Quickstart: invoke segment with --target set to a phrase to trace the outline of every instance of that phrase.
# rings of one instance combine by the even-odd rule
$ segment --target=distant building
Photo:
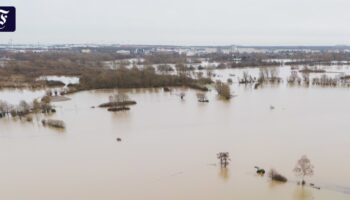
[[[246,47],[237,47],[236,49],[238,53],[264,53],[268,52],[267,50],[254,48]]]

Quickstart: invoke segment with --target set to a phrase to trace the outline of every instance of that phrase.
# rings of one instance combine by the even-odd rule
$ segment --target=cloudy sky
[[[14,5],[17,9],[17,28],[16,33],[0,33],[0,43],[7,43],[11,38],[16,43],[107,43],[130,44],[160,44],[183,45],[228,45],[232,44],[249,45],[329,45],[350,44],[350,0],[344,0],[1,0],[1,5]]]

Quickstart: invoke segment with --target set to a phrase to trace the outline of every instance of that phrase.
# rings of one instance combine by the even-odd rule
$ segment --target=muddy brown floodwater
[[[349,135],[350,89],[342,88],[265,87],[257,90],[240,86],[233,87],[237,96],[228,102],[218,99],[215,90],[208,93],[209,104],[197,103],[196,91],[178,88],[169,93],[154,89],[127,90],[131,98],[138,102],[129,112],[112,113],[100,108],[91,108],[107,101],[113,90],[87,91],[69,95],[70,101],[54,103],[58,112],[49,118],[65,120],[66,130],[61,131],[44,127],[34,119],[33,123],[23,122],[6,119],[0,119],[0,198],[8,200],[24,199],[29,200],[48,199],[52,200],[73,199],[94,200],[98,199],[111,200],[137,200],[141,199],[156,200],[214,200],[250,199],[289,200],[350,200],[350,139]],[[298,159],[306,153],[315,167],[315,175],[307,180],[321,186],[321,190],[296,185],[297,180],[292,171]],[[267,169],[274,168],[291,180],[284,184],[269,181],[266,177],[256,176],[254,166],[259,166]],[[230,152],[231,161],[227,169],[220,168],[216,156],[217,152]],[[186,94],[185,100],[181,101],[178,94],[184,90]],[[270,110],[272,104],[276,109]],[[121,142],[115,141],[119,137]]]

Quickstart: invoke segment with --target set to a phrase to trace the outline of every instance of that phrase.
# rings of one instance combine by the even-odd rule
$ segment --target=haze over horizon
[[[0,43],[5,44],[12,38],[14,44],[19,43],[41,44],[70,43],[129,44],[168,45],[255,45],[259,46],[270,45],[276,46],[291,45],[295,46],[302,45],[350,45],[350,27],[344,26],[350,19],[347,9],[350,5],[350,1],[340,0],[272,0],[257,1],[249,0],[218,0],[214,2],[205,0],[179,0],[175,2],[168,0],[154,0],[150,1],[134,0],[94,0],[90,1],[78,0],[73,1],[65,0],[33,0],[29,1],[17,0],[3,0],[0,6],[15,6],[17,10],[17,29],[15,33],[0,33]]]

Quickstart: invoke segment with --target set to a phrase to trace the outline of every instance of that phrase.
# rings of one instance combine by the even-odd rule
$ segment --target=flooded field
[[[57,112],[48,118],[64,120],[66,127],[65,131],[43,127],[40,122],[41,114],[30,123],[6,118],[0,119],[0,198],[8,200],[24,199],[28,200],[47,199],[82,199],[86,200],[105,199],[136,200],[140,199],[161,200],[214,200],[250,199],[291,200],[350,200],[350,150],[349,123],[350,103],[350,88],[288,87],[285,83],[277,86],[266,86],[255,91],[251,85],[238,85],[233,77],[235,83],[230,87],[236,96],[229,101],[219,99],[214,88],[207,95],[210,103],[198,103],[195,90],[176,88],[169,92],[165,92],[161,89],[143,89],[123,90],[138,103],[126,112],[112,113],[97,106],[108,101],[108,97],[119,90],[102,90],[86,91],[68,95],[72,100],[54,103]],[[313,177],[306,180],[320,186],[320,190],[296,185],[298,178],[293,174],[293,169],[298,159],[304,154],[308,156],[315,167]],[[44,94],[44,91],[29,92],[25,91],[0,90],[0,99],[16,103],[25,98],[37,98]],[[256,176],[254,165],[267,169],[274,168],[287,177],[289,181],[283,184],[271,181],[266,177]],[[221,168],[216,157],[217,152],[230,152],[231,161],[226,169]],[[241,76],[244,70],[217,70],[218,79],[226,80],[232,75]],[[290,76],[290,67],[279,68],[280,77]],[[334,71],[347,73],[350,69],[346,66],[340,68],[335,67],[328,70]],[[260,69],[252,68],[249,72],[257,76]],[[179,98],[180,92],[185,92],[184,101]],[[117,142],[115,138],[121,138],[122,142]]]

